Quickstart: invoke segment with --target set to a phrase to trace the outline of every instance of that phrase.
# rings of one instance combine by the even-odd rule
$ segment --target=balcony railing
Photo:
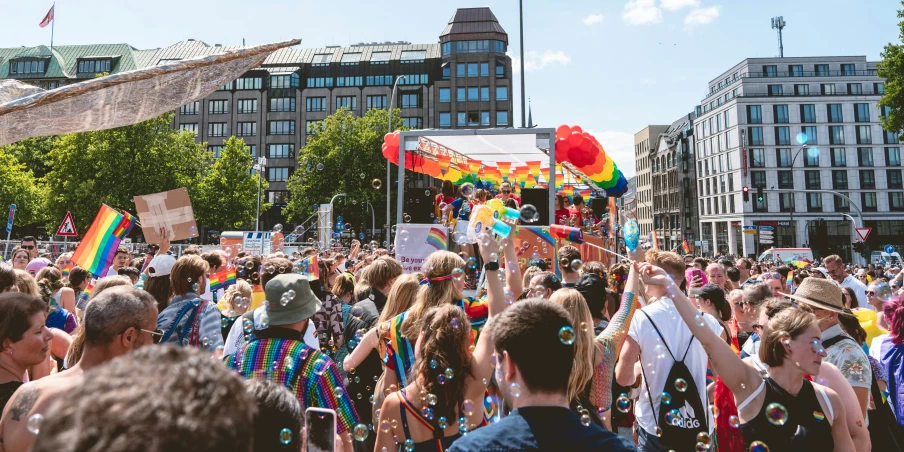
[[[791,72],[759,73],[742,73],[739,79],[746,78],[793,78],[816,77],[832,77],[855,76],[878,76],[876,68],[868,70],[840,71],[813,71]],[[735,84],[735,80],[732,80],[731,83],[726,84],[721,88],[706,94],[700,103],[704,103],[709,98],[719,94],[727,88]]]

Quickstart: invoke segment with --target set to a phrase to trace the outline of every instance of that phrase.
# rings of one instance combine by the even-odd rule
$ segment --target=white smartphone
[[[331,409],[327,409],[312,407],[305,410],[305,424],[307,435],[307,451],[312,452],[335,452],[335,441],[337,429],[337,423],[336,412]]]

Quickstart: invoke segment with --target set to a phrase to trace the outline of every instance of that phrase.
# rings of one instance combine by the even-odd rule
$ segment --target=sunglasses
[[[780,273],[774,272],[770,272],[772,273],[764,273],[762,276],[767,279],[770,278],[781,279],[781,277]]]
[[[875,294],[875,292],[873,291],[865,291],[866,295],[870,296],[874,296]]]
[[[159,329],[154,330],[156,331],[151,331],[143,329],[140,329],[141,332],[145,332],[150,334],[152,335],[152,339],[154,344],[159,344],[162,339],[164,335],[163,331]]]
[[[505,194],[509,194],[512,192],[509,190],[503,190],[502,193]]]
[[[36,246],[34,245],[21,245],[23,246],[19,246],[23,249],[30,250],[35,249]]]

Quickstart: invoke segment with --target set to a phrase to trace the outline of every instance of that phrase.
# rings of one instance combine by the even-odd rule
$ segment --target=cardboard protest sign
[[[155,244],[160,243],[159,232],[162,227],[168,233],[170,241],[182,240],[199,236],[190,200],[186,188],[180,188],[170,191],[133,197],[141,224],[142,231],[147,242]]]

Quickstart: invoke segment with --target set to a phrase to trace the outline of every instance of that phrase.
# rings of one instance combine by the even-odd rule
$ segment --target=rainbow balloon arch
[[[627,180],[594,136],[577,126],[562,125],[555,129],[555,141],[546,148],[540,148],[548,157],[552,152],[555,160],[554,167],[544,159],[519,162],[505,161],[489,161],[471,158],[466,151],[452,148],[430,139],[431,131],[417,131],[425,136],[418,136],[416,149],[406,150],[402,158],[400,151],[400,131],[385,134],[381,153],[389,161],[397,166],[403,157],[405,170],[427,175],[442,180],[448,180],[456,184],[471,183],[479,187],[494,188],[506,181],[519,188],[548,188],[550,179],[554,181],[555,189],[570,197],[577,193],[586,197],[595,192],[617,198],[627,193]],[[550,171],[555,171],[551,179]]]

